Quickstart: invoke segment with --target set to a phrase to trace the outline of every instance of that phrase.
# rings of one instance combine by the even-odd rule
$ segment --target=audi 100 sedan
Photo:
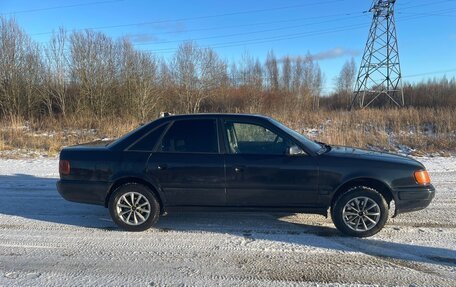
[[[67,147],[60,152],[58,192],[69,201],[102,205],[108,208],[113,220],[120,228],[130,231],[143,231],[154,225],[162,214],[176,210],[247,211],[268,211],[313,213],[327,216],[328,210],[336,227],[345,234],[360,237],[370,236],[380,231],[387,221],[390,207],[395,203],[394,215],[422,209],[429,205],[435,193],[427,171],[421,163],[409,157],[348,147],[335,146],[313,141],[269,117],[258,115],[228,114],[193,114],[165,116],[149,123],[110,143],[100,142]]]

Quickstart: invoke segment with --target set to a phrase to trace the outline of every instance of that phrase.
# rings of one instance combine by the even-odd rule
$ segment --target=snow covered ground
[[[57,159],[0,160],[0,286],[72,285],[199,286],[280,286],[309,285],[314,286],[355,285],[456,286],[456,158],[419,158],[428,167],[437,190],[436,198],[429,208],[415,213],[404,214],[391,220],[382,232],[371,238],[361,239],[342,237],[333,226],[330,220],[320,216],[296,214],[240,213],[177,213],[161,218],[157,227],[143,233],[130,233],[119,231],[111,221],[107,210],[102,207],[67,202],[60,197],[55,188],[57,174]]]

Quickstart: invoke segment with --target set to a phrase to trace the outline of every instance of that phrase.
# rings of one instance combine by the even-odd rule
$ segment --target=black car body
[[[389,207],[391,201],[395,201],[395,214],[423,209],[428,206],[434,196],[434,189],[429,180],[418,183],[416,172],[427,173],[421,163],[408,157],[381,152],[363,150],[349,147],[331,146],[314,142],[268,117],[257,115],[229,114],[193,114],[162,117],[141,127],[111,143],[100,142],[67,147],[60,152],[60,179],[57,184],[59,193],[67,200],[108,206],[113,193],[122,186],[135,183],[147,189],[157,202],[161,213],[177,209],[248,210],[305,212],[326,215],[329,208],[333,211],[337,202],[344,194],[356,188],[375,191]],[[361,217],[361,208],[354,206],[360,203],[367,209],[368,202],[359,197],[357,202],[347,203],[343,210],[345,218],[357,222],[349,216],[355,209]],[[357,236],[373,235],[369,233],[351,232]],[[118,212],[126,212],[122,208],[117,207]],[[356,229],[363,224],[358,222]]]

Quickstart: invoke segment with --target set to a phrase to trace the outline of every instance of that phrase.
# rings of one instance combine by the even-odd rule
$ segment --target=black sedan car
[[[66,147],[60,152],[58,191],[66,199],[71,201],[103,205],[108,208],[115,223],[127,231],[143,231],[155,224],[160,215],[173,210],[254,211],[269,211],[313,213],[326,216],[329,209],[335,226],[345,234],[361,237],[370,236],[381,230],[387,221],[391,201],[395,203],[394,215],[422,209],[428,206],[434,196],[435,191],[425,167],[419,162],[408,157],[347,147],[333,146],[311,140],[269,117],[258,115],[228,114],[193,114],[166,116],[151,122],[110,143],[102,142]]]

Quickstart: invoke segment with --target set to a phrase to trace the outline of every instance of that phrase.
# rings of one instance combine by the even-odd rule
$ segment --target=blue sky
[[[102,0],[72,0],[68,1],[54,0],[31,1],[19,0],[0,0],[0,14],[7,17],[15,17],[20,26],[37,41],[44,43],[50,38],[50,32],[62,26],[68,30],[90,28],[104,32],[115,38],[125,36],[129,36],[137,48],[151,51],[164,58],[170,57],[180,42],[187,40],[195,40],[201,47],[212,46],[221,57],[229,61],[238,61],[247,53],[264,61],[268,51],[272,49],[277,57],[304,55],[309,52],[317,57],[326,79],[325,90],[330,92],[334,83],[334,78],[339,72],[344,62],[354,56],[358,65],[362,55],[372,15],[363,11],[369,10],[372,0],[324,0],[242,1],[198,0],[192,1],[162,0],[151,1],[141,0],[118,1]],[[456,0],[398,0],[396,6],[396,21],[402,71],[405,81],[419,81],[429,77],[456,76]]]

